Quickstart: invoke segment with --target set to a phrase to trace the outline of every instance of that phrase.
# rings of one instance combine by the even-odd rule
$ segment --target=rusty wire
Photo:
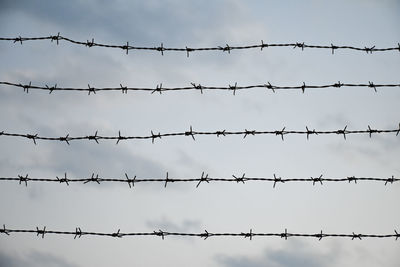
[[[237,84],[225,86],[206,86],[199,83],[191,83],[190,86],[170,87],[164,87],[160,84],[153,88],[145,87],[129,87],[121,85],[118,87],[94,87],[89,85],[86,87],[60,87],[56,84],[53,86],[36,86],[29,82],[29,84],[15,83],[4,81],[0,81],[0,85],[4,85],[22,88],[24,92],[29,93],[29,90],[41,90],[48,91],[50,95],[54,91],[79,91],[86,92],[90,95],[102,91],[119,91],[126,94],[129,91],[146,91],[152,94],[156,92],[161,94],[162,92],[171,91],[182,91],[193,90],[202,92],[206,90],[215,91],[217,90],[230,91],[235,95],[238,90],[247,90],[261,88],[269,90],[275,93],[276,90],[300,90],[304,93],[306,89],[325,89],[330,88],[353,87],[361,87],[372,88],[376,93],[378,88],[387,88],[400,87],[400,83],[396,84],[397,83],[377,84],[370,81],[367,83],[341,83],[340,81],[331,84],[315,85],[306,85],[304,82],[300,85],[284,86],[274,85],[269,82],[262,84],[258,84],[239,86]]]
[[[392,184],[400,180],[392,175],[390,178],[368,177],[360,177],[352,176],[337,178],[324,178],[322,174],[318,176],[307,178],[285,178],[279,177],[275,174],[271,177],[254,177],[243,175],[232,175],[232,177],[213,177],[203,172],[200,177],[194,178],[176,178],[170,177],[167,171],[165,178],[139,178],[135,175],[130,177],[126,172],[124,178],[113,178],[99,177],[99,174],[92,174],[91,177],[79,178],[68,178],[66,172],[62,178],[57,176],[54,178],[41,178],[29,177],[29,175],[19,175],[12,177],[0,177],[0,182],[11,181],[15,181],[26,186],[27,186],[29,182],[64,183],[68,186],[72,183],[81,183],[85,184],[92,183],[126,183],[131,189],[138,183],[163,183],[166,188],[168,183],[176,183],[189,182],[196,183],[196,188],[198,188],[201,183],[220,182],[244,183],[247,182],[268,182],[273,183],[273,188],[275,188],[277,183],[302,182],[322,185],[326,182],[343,182],[354,183],[366,181],[381,182],[386,186],[388,184]]]
[[[80,227],[76,227],[74,231],[64,231],[48,230],[45,225],[42,229],[38,227],[35,229],[10,229],[3,225],[3,228],[0,228],[0,233],[7,235],[14,233],[26,233],[35,234],[40,237],[44,238],[47,235],[67,235],[74,236],[74,239],[86,236],[115,237],[113,238],[148,236],[160,237],[163,239],[168,236],[191,237],[197,237],[207,239],[211,237],[238,237],[249,238],[250,241],[255,237],[276,237],[283,238],[286,240],[291,237],[297,237],[316,238],[320,240],[327,237],[334,238],[348,238],[352,240],[361,240],[364,238],[395,238],[396,241],[400,236],[396,229],[392,234],[365,234],[352,232],[351,234],[339,233],[325,233],[321,230],[320,232],[307,234],[308,233],[289,233],[286,228],[282,233],[256,233],[251,229],[247,232],[239,232],[235,233],[229,232],[210,232],[206,230],[203,232],[196,233],[180,232],[172,232],[160,230],[145,232],[121,232],[120,229],[114,232],[109,233],[101,232],[89,232],[83,231]]]
[[[362,51],[372,55],[373,52],[396,51],[400,51],[400,43],[393,47],[382,48],[378,48],[374,45],[372,46],[356,47],[348,45],[333,45],[332,43],[329,45],[310,45],[303,42],[283,43],[265,43],[262,39],[259,44],[255,44],[240,46],[233,46],[226,44],[222,46],[206,47],[190,47],[186,46],[181,48],[171,47],[165,47],[163,43],[157,46],[152,47],[136,46],[129,45],[129,42],[123,45],[117,45],[98,43],[94,41],[94,38],[85,42],[81,41],[78,41],[62,36],[58,33],[57,35],[53,35],[40,37],[21,37],[21,36],[9,38],[5,37],[0,37],[0,41],[9,41],[22,44],[27,41],[46,40],[54,41],[58,45],[60,41],[65,41],[77,45],[81,45],[89,48],[92,47],[98,47],[120,49],[128,55],[129,50],[152,51],[159,52],[162,56],[167,51],[184,52],[188,58],[190,53],[198,51],[220,51],[229,53],[233,50],[237,50],[260,49],[261,51],[265,48],[280,47],[285,47],[298,48],[302,50],[306,49],[321,49],[330,50],[333,55],[336,50],[342,49],[357,51]]]
[[[188,131],[161,134],[160,132],[156,133],[152,131],[150,135],[134,136],[125,136],[119,131],[117,136],[100,136],[97,130],[94,135],[78,136],[70,136],[69,134],[59,137],[54,137],[40,136],[37,134],[29,134],[11,133],[3,131],[0,131],[0,136],[6,136],[24,138],[32,140],[35,145],[37,144],[36,140],[59,141],[64,142],[69,145],[71,141],[78,140],[91,140],[99,144],[99,140],[115,140],[117,145],[121,140],[143,140],[150,139],[153,144],[155,140],[164,137],[176,137],[180,136],[184,137],[186,136],[191,138],[195,141],[195,136],[204,135],[213,135],[217,137],[232,135],[242,135],[244,140],[247,136],[264,135],[272,135],[279,136],[283,141],[285,135],[305,135],[309,139],[310,135],[342,135],[346,141],[346,135],[353,134],[368,134],[371,138],[373,134],[382,134],[395,133],[397,137],[400,132],[400,122],[397,129],[374,129],[369,126],[366,130],[348,130],[347,125],[342,129],[336,130],[322,131],[313,129],[313,131],[306,126],[306,130],[286,130],[286,126],[280,130],[260,131],[256,130],[232,131],[221,130],[217,131],[194,131],[191,125]]]

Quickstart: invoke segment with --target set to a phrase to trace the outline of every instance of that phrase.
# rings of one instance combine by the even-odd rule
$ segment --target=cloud
[[[201,222],[198,220],[184,220],[180,223],[176,223],[172,221],[165,217],[160,218],[162,219],[154,220],[150,220],[146,222],[147,227],[151,228],[153,230],[160,229],[166,231],[175,232],[179,232],[198,231],[201,227]]]
[[[232,267],[246,266],[247,267],[277,267],[296,266],[300,267],[329,266],[333,266],[341,255],[341,252],[336,249],[333,249],[326,253],[313,250],[304,243],[295,240],[286,247],[282,249],[275,250],[267,249],[260,257],[256,258],[245,256],[231,256],[219,255],[215,258],[217,262],[223,266]]]
[[[264,27],[256,21],[249,20],[249,10],[239,1],[226,0],[212,1],[184,1],[176,0],[160,1],[156,0],[148,1],[116,1],[112,2],[104,1],[86,1],[74,0],[60,3],[49,0],[40,1],[40,5],[35,1],[23,0],[19,1],[3,0],[1,6],[0,13],[16,15],[42,22],[61,31],[62,35],[74,31],[79,26],[81,36],[66,36],[73,38],[90,38],[84,34],[96,34],[97,38],[105,36],[132,42],[140,40],[140,45],[167,40],[170,44],[181,43],[188,40],[193,40],[197,42],[212,41],[234,41],[252,38],[256,37],[258,42],[262,33],[265,37]]]
[[[372,134],[371,140],[367,139],[366,137],[359,140],[352,139],[351,144],[343,143],[336,144],[330,143],[326,146],[329,153],[342,157],[348,162],[357,162],[361,163],[368,162],[370,167],[385,169],[399,171],[397,162],[393,161],[392,158],[397,158],[400,154],[399,144],[400,140],[393,135],[377,134]]]
[[[36,146],[26,140],[3,137],[0,143],[1,149],[7,152],[0,155],[0,168],[5,172],[13,172],[17,170],[22,172],[51,173],[61,175],[67,171],[69,175],[84,176],[89,175],[93,172],[99,172],[99,175],[123,176],[125,172],[129,174],[141,176],[159,176],[166,173],[161,163],[141,155],[138,148],[134,149],[131,142],[121,142],[117,145],[112,141],[100,141],[99,146],[95,142],[83,141],[71,141],[69,146],[65,143],[38,141]],[[43,136],[63,136],[67,134],[74,135],[91,135],[99,128],[99,134],[110,135],[116,135],[115,126],[104,118],[94,118],[86,122],[79,120],[82,116],[76,108],[71,110],[69,105],[73,102],[78,102],[82,98],[72,98],[59,96],[59,101],[47,101],[36,92],[28,96],[30,102],[27,106],[25,95],[10,91],[0,91],[0,104],[5,112],[0,114],[0,119],[4,119],[1,130],[13,132],[28,133],[33,132]],[[26,110],[29,105],[32,112]],[[96,102],[90,104],[96,106]],[[70,110],[64,114],[65,110]]]
[[[290,242],[286,242],[283,247],[279,249],[273,248],[267,248],[261,255],[252,257],[248,256],[238,256],[218,255],[214,257],[215,262],[220,266],[231,267],[282,267],[295,266],[299,267],[330,266],[377,266],[381,265],[390,266],[397,266],[398,262],[396,256],[391,259],[386,258],[386,255],[373,253],[363,245],[358,246],[346,245],[344,243],[336,241],[322,244],[322,243],[313,244],[314,240],[310,241],[291,240]],[[384,265],[382,259],[384,259]]]
[[[72,263],[64,259],[48,253],[43,253],[35,251],[23,256],[15,254],[9,254],[0,251],[0,267],[21,267],[25,266],[36,267],[77,267],[78,265]]]
[[[21,151],[17,150],[18,157],[12,157],[12,161],[7,155],[0,157],[0,167],[5,174],[7,172],[15,175],[29,173],[31,177],[39,176],[44,174],[58,176],[63,176],[64,172],[67,172],[69,178],[80,178],[89,177],[92,173],[97,174],[101,177],[124,178],[124,172],[131,176],[136,175],[139,177],[158,177],[165,173],[163,166],[158,162],[132,152],[129,148],[122,145],[118,147],[114,147],[110,144],[90,144],[85,142],[70,144],[74,148],[66,147],[62,144],[55,144],[51,146],[46,146],[43,144],[37,144],[45,147],[40,154],[34,151],[22,153],[23,149]],[[152,186],[156,187],[160,185],[147,183],[140,186]],[[102,187],[105,185],[118,185],[115,183],[105,183]]]
[[[113,148],[111,144],[96,145],[85,142],[80,144],[73,144],[75,148],[68,150],[67,154],[64,148],[57,146],[51,150],[48,159],[57,158],[57,161],[46,160],[42,160],[38,163],[44,168],[49,167],[59,172],[63,172],[63,170],[68,170],[74,173],[82,175],[84,173],[95,171],[106,171],[108,175],[122,174],[126,172],[143,176],[160,176],[161,173],[164,173],[164,169],[161,164],[133,153],[126,147]]]
[[[99,145],[93,142],[85,141],[70,141],[70,145],[63,143],[55,142],[37,141],[37,146],[20,139],[6,138],[0,144],[3,149],[10,152],[0,156],[0,165],[5,170],[19,169],[26,170],[36,170],[45,169],[56,172],[62,172],[67,171],[77,175],[82,175],[89,172],[98,171],[107,171],[107,175],[123,174],[125,172],[132,173],[143,176],[158,176],[165,172],[163,165],[157,162],[139,154],[138,149],[134,150],[129,142],[122,142],[117,145],[113,142],[107,141],[100,141]],[[66,135],[58,130],[46,125],[50,120],[44,122],[35,118],[19,114],[12,114],[9,116],[18,118],[24,128],[44,136],[57,136]],[[82,129],[106,129],[111,127],[99,120],[97,123],[87,123],[85,126],[80,123],[73,123],[61,122],[61,127],[68,124],[68,130],[72,134],[79,135],[92,134],[91,131],[87,133],[82,133]],[[13,130],[12,126],[11,128],[2,129],[18,132],[22,130]],[[55,123],[59,123],[64,119],[61,118],[58,122],[54,121]],[[100,124],[105,127],[99,127]]]

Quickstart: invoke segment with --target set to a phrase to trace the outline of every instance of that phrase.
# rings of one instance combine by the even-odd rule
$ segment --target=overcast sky
[[[223,183],[204,183],[196,189],[196,183],[170,184],[165,189],[163,183],[137,184],[132,190],[125,184],[65,184],[31,183],[26,187],[15,182],[0,182],[0,223],[12,228],[33,229],[37,226],[48,229],[73,231],[77,226],[86,231],[115,232],[137,232],[157,230],[191,232],[244,232],[283,232],[315,233],[319,232],[391,234],[400,229],[399,184],[387,185],[374,182],[313,184],[309,183],[278,184],[274,189],[271,183],[249,182],[245,184]],[[84,42],[93,38],[96,42],[142,46],[189,47],[260,44],[262,40],[269,43],[304,42],[308,44],[395,47],[400,40],[400,2],[395,0],[285,1],[181,1],[177,0],[157,1],[82,1],[22,1],[0,0],[0,37],[61,35]],[[92,135],[97,129],[100,135],[147,135],[152,131],[161,133],[187,131],[190,126],[200,131],[234,130],[304,130],[306,126],[320,130],[338,130],[347,125],[349,130],[373,128],[395,129],[400,121],[400,91],[396,88],[348,88],[317,90],[272,92],[261,89],[237,92],[207,91],[203,94],[193,91],[166,92],[160,95],[146,92],[100,92],[89,96],[84,92],[45,92],[0,86],[0,131],[56,136]],[[346,140],[340,135],[313,136],[287,135],[284,142],[277,136],[222,137],[208,136],[167,138],[141,141],[102,142],[75,141],[69,146],[62,142],[36,141],[0,136],[0,176],[61,177],[66,171],[69,178],[88,177],[93,173],[103,177],[123,178],[126,172],[132,177],[163,178],[168,170],[170,177],[198,178],[203,171],[214,177],[229,177],[245,173],[250,176],[295,178],[326,177],[400,177],[400,137],[393,134],[375,134],[370,139],[368,135],[349,135]],[[63,41],[58,45],[47,40],[18,43],[0,41],[0,81],[39,85],[117,87],[120,83],[132,87],[189,86],[191,82],[219,86],[272,83],[279,85],[330,84],[338,81],[350,83],[399,83],[400,55],[397,51],[369,53],[338,49],[333,56],[330,50],[275,48],[248,50],[198,52],[189,54],[176,52],[132,51],[79,46]],[[212,238],[206,239],[167,237],[163,240],[156,237],[123,238],[85,237],[75,240],[70,236],[46,235],[44,239],[32,234],[0,235],[0,266],[152,266],[277,266],[398,266],[400,243],[390,239],[348,239],[262,238]]]

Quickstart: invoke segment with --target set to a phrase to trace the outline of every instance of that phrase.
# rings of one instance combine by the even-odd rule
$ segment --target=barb
[[[347,130],[347,126],[342,129],[336,130],[328,130],[324,131],[320,130],[314,130],[311,132],[306,127],[306,130],[285,130],[286,126],[281,130],[252,130],[250,131],[246,129],[243,131],[194,131],[191,125],[189,131],[178,132],[162,133],[155,134],[151,130],[151,135],[137,136],[122,136],[120,132],[115,136],[103,136],[99,135],[97,130],[94,135],[80,136],[53,137],[28,134],[13,133],[2,131],[0,133],[0,137],[17,137],[21,138],[32,139],[35,145],[37,144],[37,140],[56,141],[66,141],[69,145],[71,141],[84,140],[94,140],[98,145],[100,140],[117,140],[117,144],[119,140],[144,140],[149,139],[154,143],[155,138],[170,137],[177,137],[190,136],[195,141],[195,136],[199,136],[201,135],[208,136],[213,135],[217,137],[223,136],[225,137],[229,135],[243,135],[245,139],[249,135],[255,136],[256,135],[271,135],[280,136],[283,142],[284,140],[284,135],[304,135],[308,138],[311,133],[317,136],[328,135],[343,135],[345,140],[347,135],[354,134],[368,134],[371,138],[372,134],[384,134],[395,133],[398,137],[399,128],[389,129],[371,129],[370,125],[366,130]]]
[[[94,173],[93,172],[91,178],[89,178],[85,179],[84,184],[86,184],[90,182],[97,182],[95,183],[100,184],[99,176],[97,173],[96,177],[94,177]]]
[[[85,236],[111,237],[115,238],[144,236],[147,237],[161,237],[163,241],[167,236],[193,237],[204,238],[205,240],[211,237],[239,237],[252,239],[254,237],[274,237],[283,238],[286,240],[293,237],[314,238],[320,240],[323,238],[346,238],[350,240],[363,240],[363,238],[376,238],[383,239],[394,238],[396,241],[399,237],[399,233],[395,230],[389,234],[365,234],[352,232],[351,234],[343,233],[322,233],[322,229],[319,233],[290,233],[286,228],[284,232],[279,233],[277,232],[263,232],[255,233],[251,228],[249,232],[226,232],[212,233],[205,230],[205,232],[172,232],[160,230],[147,232],[120,232],[119,228],[117,232],[90,232],[82,231],[80,227],[78,227],[73,231],[46,230],[46,226],[42,229],[37,228],[35,229],[16,229],[6,228],[4,224],[2,229],[0,229],[0,233],[4,233],[9,235],[16,233],[35,234],[44,238],[44,235],[67,235],[74,236],[74,239],[79,238],[84,235]]]
[[[205,241],[208,237],[209,237],[213,235],[214,234],[210,233],[206,230],[205,231],[203,234],[202,233],[200,237],[204,238]],[[397,232],[396,233],[397,235]],[[397,241],[397,238],[396,239]]]
[[[20,84],[20,85],[23,89],[24,92],[29,93],[29,89],[31,86],[31,82],[30,80],[29,85],[24,85]]]
[[[114,233],[111,234],[112,237],[122,238],[124,235],[125,234],[120,233],[120,229],[118,229],[118,231]]]
[[[356,176],[350,176],[352,177],[347,177],[349,183],[351,183],[351,181],[354,181],[355,184],[357,184],[357,180],[360,179],[355,177]],[[387,185],[387,179],[385,182],[385,185]]]
[[[231,176],[235,179],[236,183],[240,183],[241,181],[244,185],[245,181],[245,177],[246,179],[245,174],[245,173],[240,177],[238,177],[234,175]]]
[[[322,181],[323,181],[322,175],[323,177],[322,173],[318,178],[315,178],[311,177],[311,181],[313,182],[313,187],[317,181],[318,182],[322,185],[323,185]]]
[[[302,52],[305,49],[320,49],[331,50],[333,56],[335,50],[349,50],[366,52],[368,54],[372,54],[373,52],[396,51],[400,51],[399,45],[393,47],[381,48],[376,48],[376,46],[366,47],[368,46],[358,47],[346,45],[319,45],[305,44],[304,42],[284,43],[264,43],[263,39],[260,44],[253,44],[238,46],[232,46],[228,44],[221,46],[189,48],[187,46],[179,48],[180,47],[164,47],[163,43],[159,46],[153,47],[135,46],[129,45],[129,41],[122,45],[117,45],[95,42],[93,37],[91,41],[88,40],[85,42],[75,40],[62,36],[59,33],[53,36],[33,37],[21,37],[21,36],[9,38],[5,37],[0,37],[0,41],[10,41],[10,42],[23,44],[23,42],[30,41],[48,40],[53,41],[55,40],[58,46],[59,41],[65,41],[75,45],[81,45],[90,48],[95,46],[99,47],[115,49],[120,49],[128,54],[128,50],[151,51],[160,52],[163,56],[165,51],[184,52],[188,58],[189,56],[189,52],[202,51],[206,52],[209,51],[217,51],[228,52],[229,55],[232,50],[239,50],[260,49],[262,52],[264,48],[283,47],[301,48]]]
[[[31,179],[27,177],[29,176],[28,175],[27,173],[25,177],[21,176],[23,175],[18,175],[18,179],[19,183],[20,184],[24,182],[27,188],[27,182]]]
[[[65,183],[68,185],[75,183],[87,184],[93,182],[98,184],[103,183],[127,183],[130,188],[132,188],[138,183],[163,183],[165,188],[168,183],[183,183],[187,182],[196,184],[197,189],[202,182],[210,183],[229,182],[233,183],[258,182],[268,182],[273,184],[273,188],[275,188],[277,183],[299,182],[308,183],[315,185],[317,182],[324,186],[323,182],[331,183],[334,182],[351,183],[353,180],[357,185],[357,182],[379,182],[384,184],[385,186],[400,181],[400,179],[396,178],[392,175],[390,178],[376,177],[357,177],[353,176],[334,178],[323,178],[322,173],[319,177],[313,178],[311,175],[311,178],[285,178],[279,177],[275,174],[271,177],[261,177],[247,176],[243,173],[241,176],[233,175],[230,177],[214,177],[210,176],[204,172],[202,172],[201,177],[185,177],[187,178],[171,177],[168,172],[164,178],[138,178],[135,174],[133,178],[129,178],[127,172],[122,178],[100,177],[97,173],[96,177],[93,172],[90,178],[67,178],[66,172],[63,179],[56,176],[56,178],[32,177],[18,175],[15,177],[0,177],[0,182],[13,181],[18,182],[20,185],[23,181],[27,187],[27,181],[33,182],[54,183]]]
[[[173,182],[169,179],[169,175],[167,171],[166,174],[166,175],[164,187],[165,189],[167,187],[167,183],[169,182]]]
[[[64,178],[58,178],[60,177],[56,176],[57,181],[61,182],[59,183],[64,183],[64,181],[67,185],[68,187],[69,185],[69,180],[67,178],[67,174],[66,172]]]
[[[6,228],[5,224],[3,224],[3,229],[0,229],[0,233],[4,233],[5,235],[9,235],[8,230]]]
[[[159,230],[157,231],[153,231],[153,234],[157,236],[161,236],[162,240],[164,240],[165,234],[169,234],[168,233],[161,231],[163,230]]]
[[[317,134],[315,130],[314,128],[312,131],[310,130],[309,129],[306,125],[307,136],[307,140],[309,140],[309,135],[314,134],[318,135]]]
[[[190,86],[168,87],[163,87],[162,83],[156,85],[156,88],[144,87],[130,87],[121,85],[114,87],[94,87],[89,85],[86,87],[61,87],[56,85],[51,87],[47,85],[42,86],[34,85],[31,82],[28,84],[15,83],[6,81],[0,81],[0,85],[3,85],[22,88],[24,93],[29,91],[27,90],[40,90],[49,91],[49,95],[54,91],[76,91],[87,92],[88,96],[92,93],[95,94],[100,91],[111,91],[120,92],[127,94],[128,91],[132,91],[141,92],[139,91],[149,92],[153,94],[156,92],[160,93],[168,91],[186,91],[195,90],[200,91],[202,95],[204,90],[215,91],[232,91],[235,96],[237,91],[242,90],[265,89],[270,90],[275,93],[278,90],[299,90],[304,94],[306,89],[322,89],[346,87],[355,88],[373,88],[376,93],[378,88],[391,88],[400,87],[400,83],[377,84],[370,81],[367,83],[341,83],[340,81],[337,83],[330,83],[318,85],[306,85],[304,82],[299,85],[281,86],[283,85],[272,85],[269,81],[265,84],[254,84],[239,86],[235,81],[235,85],[221,86],[206,86],[194,83],[190,83]]]
[[[252,240],[253,235],[254,235],[252,231],[252,229],[249,229],[251,230],[247,233],[243,233],[243,232],[240,234],[244,235],[244,238],[249,238],[249,240]]]
[[[196,184],[196,188],[198,188],[201,182],[205,181],[205,182],[209,183],[209,180],[208,175],[207,173],[205,177],[204,174],[204,172],[202,172],[202,174],[199,180],[197,186]]]
[[[116,144],[117,144],[122,140],[126,140],[127,138],[123,136],[121,136],[121,132],[119,130],[118,134],[118,138]]]
[[[75,231],[74,238],[75,240],[77,236],[79,239],[82,235],[82,232],[80,227],[77,227]]]
[[[43,239],[45,237],[43,236],[47,233],[46,230],[46,226],[44,226],[43,230],[42,230],[37,227],[36,226],[36,230],[37,236],[41,235]]]
[[[63,141],[67,143],[67,145],[70,145],[69,140],[69,134],[68,134],[64,137],[59,137],[59,141],[63,142]]]
[[[385,182],[385,187],[387,184],[388,183],[394,184],[392,183],[396,181],[396,180],[392,174],[392,177],[391,178],[387,178]]]
[[[274,178],[273,179],[274,184],[273,182],[273,188],[275,188],[277,182],[285,183],[284,179],[283,181],[281,177],[278,178],[275,173],[274,175],[273,173]]]
[[[136,174],[133,179],[129,179],[128,175],[126,174],[128,173],[125,173],[126,181],[128,184],[129,188],[135,187],[134,186],[136,178]]]
[[[316,236],[319,240],[320,242],[322,239],[323,238],[326,236],[324,235],[322,229],[319,235],[318,233]]]
[[[97,134],[98,134],[98,133],[97,129],[94,135],[92,135],[86,136],[85,139],[89,140],[93,140],[98,144],[99,144],[98,140],[99,138]],[[120,140],[121,136],[120,135],[116,138],[119,140]],[[70,138],[70,140],[74,140],[74,138]]]
[[[288,240],[286,239],[292,235],[288,233],[286,228],[285,227],[285,232],[280,234],[280,235],[281,238],[285,238],[285,240]]]

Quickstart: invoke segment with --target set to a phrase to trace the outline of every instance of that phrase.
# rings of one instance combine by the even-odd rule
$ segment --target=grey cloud
[[[162,164],[139,154],[137,151],[132,149],[132,144],[120,142],[117,146],[114,142],[106,141],[100,142],[99,146],[96,142],[80,141],[70,142],[70,144],[55,142],[37,141],[37,146],[26,141],[6,137],[1,140],[0,146],[4,152],[0,157],[0,167],[4,173],[10,173],[15,175],[27,172],[32,176],[48,173],[56,175],[62,175],[67,171],[69,178],[90,176],[91,173],[99,174],[101,178],[106,176],[115,178],[124,177],[124,173],[141,177],[151,176],[156,177],[165,174],[165,170]],[[59,136],[55,129],[45,121],[39,120],[21,115],[17,116],[19,122],[23,121],[24,128],[30,131],[39,133],[44,136]],[[69,129],[73,132],[78,132],[82,127],[81,125],[72,123]],[[96,129],[89,122],[84,129]],[[22,173],[14,173],[16,171]]]
[[[30,253],[26,255],[22,256],[15,254],[9,254],[0,251],[0,267],[22,267],[26,266],[35,267],[51,267],[49,266],[56,267],[77,267],[78,265],[71,263],[64,259],[51,254],[38,252],[36,251]]]
[[[200,162],[188,153],[181,149],[177,149],[177,152],[178,158],[176,162],[177,166],[179,166],[179,170],[182,175],[185,175],[190,176],[194,174],[192,173],[199,173],[199,174],[204,171],[207,173],[209,172],[213,172],[213,169],[208,166],[207,165]]]
[[[167,40],[172,43],[195,39],[199,41],[232,37],[237,33],[244,34],[236,29],[243,28],[244,9],[240,2],[223,0],[219,1],[181,1],[177,0],[161,1],[81,1],[77,0],[58,2],[49,0],[39,1],[18,1],[4,0],[2,4],[2,13],[9,14],[21,13],[42,21],[52,24],[62,31],[73,31],[76,27],[80,28],[81,34],[98,33],[106,34],[118,39],[135,38],[126,41],[134,42],[139,39],[144,46],[149,44],[145,42],[163,41]],[[245,25],[252,25],[251,30],[255,31],[253,24],[249,23]],[[67,36],[73,38],[79,38],[75,36]]]
[[[13,160],[5,158],[0,160],[0,165],[4,172],[23,171],[28,171],[32,176],[32,173],[52,173],[60,175],[67,171],[70,176],[77,176],[81,177],[89,176],[92,172],[101,176],[124,177],[124,173],[133,174],[140,176],[159,176],[165,173],[163,166],[157,162],[135,154],[130,151],[130,149],[121,145],[117,148],[112,147],[115,144],[90,144],[85,142],[83,143],[74,143],[69,147],[65,148],[64,144],[55,144],[47,147],[41,152],[39,157],[37,152],[33,151],[21,153],[17,150],[10,156]],[[12,155],[20,155],[18,158]],[[39,143],[38,146],[45,146]]]
[[[58,159],[49,166],[51,167],[58,172],[62,172],[66,169],[77,174],[82,174],[88,171],[103,171],[103,174],[110,175],[123,174],[124,172],[136,174],[142,176],[160,176],[164,171],[162,165],[158,163],[134,154],[127,148],[120,144],[119,148],[113,148],[111,144],[94,145],[86,142],[79,144],[73,144],[74,148],[65,153],[65,148],[58,146],[52,150],[49,157]],[[48,162],[42,162],[44,167],[48,166]]]
[[[89,18],[94,16],[93,12],[89,12],[89,2],[76,0],[69,1],[57,2],[49,0],[39,1],[33,1],[25,0],[19,1],[7,0],[3,0],[1,4],[3,12],[8,12],[8,13],[17,11],[29,15],[61,24],[65,23],[69,23],[90,22]],[[87,14],[89,16],[84,16]]]
[[[150,220],[146,222],[147,227],[148,227],[154,230],[157,229],[161,229],[165,231],[182,232],[195,231],[199,231],[199,230],[201,226],[201,222],[197,220],[184,220],[180,223],[176,223],[172,221],[165,217],[160,218],[162,219],[154,220]]]
[[[323,129],[327,129],[330,127],[338,127],[343,127],[347,125],[349,126],[347,127],[351,127],[351,124],[349,120],[343,113],[338,112],[334,114],[328,114],[319,119],[316,123],[316,127]]]
[[[50,23],[67,31],[79,26],[82,32],[96,32],[101,31],[123,36],[128,34],[142,40],[149,34],[160,28],[159,19],[174,11],[173,6],[176,6],[172,0],[167,3],[150,1],[150,3],[145,3],[148,1],[117,2],[97,1],[81,1],[77,0],[58,2],[49,0],[39,1],[9,1],[7,0],[2,2],[2,11],[10,13],[19,12],[39,20]],[[161,25],[169,24],[173,24],[173,20],[169,19],[164,21]],[[157,18],[156,22],[144,18]],[[129,27],[121,27],[121,25],[129,25]],[[176,16],[170,16],[170,18],[176,18]],[[177,28],[177,24],[172,28]],[[114,16],[118,13],[118,17]]]
[[[391,169],[399,171],[398,164],[392,161],[393,158],[399,157],[400,153],[399,144],[400,140],[393,135],[387,135],[383,136],[378,134],[372,134],[373,143],[365,138],[361,140],[353,140],[351,145],[341,143],[339,144],[333,144],[331,143],[327,145],[327,149],[332,153],[344,157],[362,159],[366,159],[373,163],[379,164],[383,169]]]
[[[331,250],[327,253],[318,252],[313,250],[304,243],[295,241],[283,249],[275,250],[267,249],[264,254],[257,258],[253,258],[245,256],[229,256],[219,255],[215,258],[217,262],[223,266],[232,267],[246,266],[247,267],[276,267],[297,266],[301,267],[303,266],[307,267],[322,266],[333,266],[341,255],[341,252],[336,249]]]
[[[347,142],[344,143],[340,142],[329,142],[326,146],[327,151],[342,158],[368,159],[372,163],[378,163],[382,168],[399,170],[396,164],[390,159],[398,157],[400,155],[399,138],[395,137],[395,133],[391,134],[386,134],[372,133],[371,138],[366,135],[356,136],[358,135],[347,136]],[[316,124],[316,128],[326,130],[331,129],[333,130],[342,129],[347,125],[347,130],[364,129],[361,127],[352,125],[351,120],[341,112],[336,114],[329,114],[325,115],[318,120]],[[378,128],[379,129],[396,129],[398,126],[386,122],[380,126],[371,125],[372,129]],[[367,130],[367,125],[363,128]]]
[[[22,263],[22,260],[14,256],[8,255],[2,252],[0,252],[0,267],[17,267],[25,265],[20,263]]]
[[[92,173],[101,177],[125,179],[125,172],[132,178],[135,174],[139,177],[159,177],[165,175],[165,171],[162,165],[155,161],[133,153],[127,148],[123,148],[122,145],[118,148],[109,148],[113,145],[100,144],[102,145],[84,143],[80,144],[76,143],[67,148],[62,144],[57,144],[53,146],[45,153],[32,151],[28,152],[22,150],[12,152],[11,156],[6,153],[0,157],[0,165],[3,175],[7,174],[13,176],[29,174],[29,177],[44,177],[48,178],[63,177],[66,172],[68,178],[90,178]],[[28,182],[27,188],[30,199],[35,200],[43,198],[47,192],[46,188],[49,184]],[[117,186],[127,186],[126,184],[118,183],[103,183],[99,185],[95,183],[90,183],[84,186],[94,187],[105,190]],[[155,190],[159,191],[160,183],[139,183],[140,189]],[[74,188],[80,186],[77,184],[73,184]],[[173,187],[175,189],[179,191],[180,187]],[[38,144],[38,146],[43,146],[43,144]]]
[[[70,147],[65,143],[38,141],[38,145],[26,149],[27,141],[4,137],[0,144],[2,150],[7,152],[0,156],[0,165],[3,171],[14,171],[12,170],[35,172],[53,172],[61,175],[66,171],[72,175],[88,175],[92,172],[97,172],[101,175],[109,175],[113,176],[122,175],[126,172],[142,176],[159,176],[165,173],[163,166],[156,161],[148,159],[133,151],[131,144],[122,142],[116,146],[114,142],[107,141],[101,142],[99,146],[93,142],[81,141],[71,142]],[[84,129],[92,132],[83,134],[93,134],[102,122],[101,120],[96,123],[90,122],[83,124],[72,121],[78,113],[69,117],[62,115],[62,111],[57,113],[47,111],[42,107],[46,105],[49,109],[66,110],[72,101],[51,101],[43,105],[43,97],[34,93],[28,96],[33,113],[22,111],[19,107],[26,106],[25,95],[19,95],[15,92],[2,92],[0,94],[0,103],[6,112],[0,115],[8,123],[2,125],[4,131],[22,128],[32,133],[38,133],[44,136],[60,136],[68,133],[57,131],[56,126],[67,127],[70,133],[79,133]]]

